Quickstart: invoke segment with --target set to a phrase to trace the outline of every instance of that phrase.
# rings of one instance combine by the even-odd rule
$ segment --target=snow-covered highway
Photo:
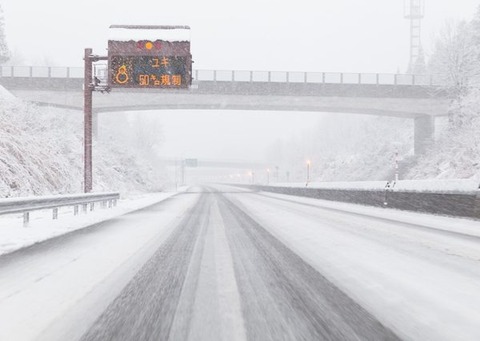
[[[391,340],[480,340],[480,223],[476,221],[383,209],[261,192],[217,185],[212,187],[193,188],[150,207],[0,257],[0,340]]]

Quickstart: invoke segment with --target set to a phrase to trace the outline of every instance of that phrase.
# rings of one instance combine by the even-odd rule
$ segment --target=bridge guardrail
[[[0,215],[23,213],[23,221],[24,227],[28,226],[30,216],[30,212],[40,210],[53,209],[52,219],[58,219],[58,207],[74,206],[74,215],[78,215],[80,204],[83,208],[83,212],[87,212],[88,204],[92,212],[95,203],[102,203],[102,207],[109,207],[116,206],[117,201],[120,197],[120,193],[94,193],[92,194],[83,194],[56,196],[31,197],[27,198],[14,198],[0,199]]]
[[[8,77],[15,78],[79,78],[84,78],[84,71],[82,67],[59,67],[37,66],[0,66],[0,77],[4,78]]]
[[[194,79],[200,82],[205,81],[230,82],[255,82],[278,83],[298,83],[321,84],[340,84],[363,85],[393,85],[426,86],[447,86],[449,83],[446,77],[439,75],[431,75],[399,74],[367,73],[344,73],[322,72],[258,71],[232,70],[194,70],[193,75]]]
[[[345,73],[321,72],[277,71],[222,70],[204,70],[198,69],[193,71],[193,75],[194,81],[235,82],[256,82],[279,83],[298,83],[321,84],[382,85],[432,86],[449,86],[448,76],[432,74],[400,74],[378,73]],[[61,67],[39,66],[0,66],[0,78],[55,78],[80,79],[84,77],[83,67]],[[106,65],[96,65],[95,73],[101,79],[105,79],[107,72]]]

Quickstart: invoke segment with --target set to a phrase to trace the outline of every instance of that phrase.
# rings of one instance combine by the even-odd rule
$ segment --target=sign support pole
[[[110,88],[107,86],[100,86],[97,84],[93,83],[93,63],[102,60],[108,60],[108,57],[100,56],[96,56],[92,54],[93,52],[91,48],[86,48],[84,53],[84,193],[90,193],[93,189],[93,174],[92,165],[93,123],[93,91],[109,92]]]
[[[94,56],[92,48],[85,48],[84,55],[84,183],[84,192],[89,194],[93,189],[93,178],[92,155],[93,134],[97,137],[98,121],[97,115],[93,116],[93,91],[110,92],[111,87],[162,88],[189,88],[192,82],[190,44],[189,40],[175,43],[171,47],[166,49],[173,59],[163,54],[161,59],[157,50],[162,49],[162,42],[158,40],[154,42],[148,41],[133,42],[115,41],[108,40],[108,56]],[[108,79],[106,85],[101,84],[101,80],[94,76],[94,63],[101,60],[108,60]],[[187,26],[119,26],[113,25],[109,28],[134,29],[140,28],[157,30],[164,29],[191,29]],[[143,68],[147,67],[148,74],[130,74],[133,62],[141,61],[146,57],[151,65],[143,61]],[[182,185],[185,181],[185,159],[182,163]],[[160,66],[171,69],[160,72]],[[131,81],[133,76],[135,82]]]
[[[84,192],[87,193],[91,192],[93,188],[92,159],[92,135],[93,91],[92,85],[93,71],[92,48],[86,48],[84,58],[85,63],[84,68]]]

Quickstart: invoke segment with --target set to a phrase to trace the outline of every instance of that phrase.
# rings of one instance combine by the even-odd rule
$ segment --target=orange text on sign
[[[144,75],[139,75],[139,85],[142,86],[181,86],[182,84],[182,79],[181,75],[158,75],[160,76],[149,74],[142,74]]]
[[[166,57],[162,57],[161,59],[159,58],[153,58],[152,61],[152,67],[155,68],[160,68],[161,66],[166,67],[168,67],[170,64],[170,62],[168,58]]]

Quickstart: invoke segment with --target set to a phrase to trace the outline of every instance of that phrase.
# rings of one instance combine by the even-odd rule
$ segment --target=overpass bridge
[[[94,92],[94,113],[127,111],[164,110],[187,109],[192,110],[238,110],[320,112],[359,114],[409,118],[414,120],[415,153],[422,153],[433,138],[435,117],[447,115],[450,100],[445,89],[445,80],[440,77],[432,75],[378,74],[309,72],[244,71],[227,70],[194,70],[194,82],[192,88],[188,90],[141,89],[129,90],[114,89],[110,94]],[[0,84],[19,97],[36,104],[83,111],[83,68],[71,67],[4,67],[0,68]],[[100,78],[106,73],[104,65],[96,71]]]
[[[171,175],[175,180],[175,183],[186,184],[188,179],[188,183],[199,182],[238,181],[244,183],[251,183],[257,173],[261,174],[272,171],[272,181],[275,177],[278,182],[278,168],[266,162],[242,160],[221,160],[197,158],[193,159],[173,158],[165,158],[159,160],[162,165],[170,169]]]
[[[173,167],[198,168],[213,168],[235,170],[248,170],[246,171],[261,169],[266,169],[271,166],[268,163],[251,161],[227,160],[198,159],[195,159],[196,162],[194,166],[189,165],[185,159],[177,159],[171,158],[169,159],[161,159],[160,161],[163,165]]]

